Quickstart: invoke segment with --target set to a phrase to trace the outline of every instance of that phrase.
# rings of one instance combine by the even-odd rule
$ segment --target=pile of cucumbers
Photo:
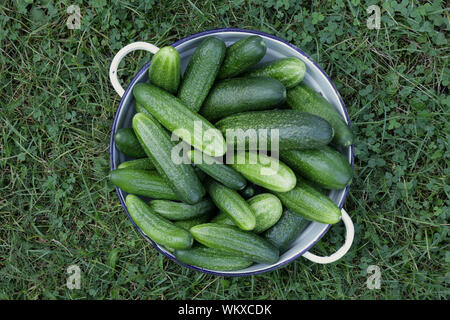
[[[328,190],[345,188],[352,180],[352,169],[346,159],[338,150],[352,145],[352,133],[344,120],[327,100],[302,82],[306,72],[306,66],[300,59],[289,57],[263,64],[258,64],[267,51],[264,39],[256,35],[244,38],[227,47],[221,39],[211,36],[205,38],[194,52],[183,75],[177,50],[169,46],[160,49],[153,58],[149,70],[150,83],[137,83],[133,89],[136,112],[132,121],[132,127],[118,130],[114,137],[116,147],[124,154],[134,159],[122,163],[110,173],[109,179],[116,186],[129,194],[125,199],[128,212],[136,224],[149,238],[173,253],[179,261],[206,269],[224,271],[244,269],[255,263],[274,264],[290,246],[311,220],[330,225],[341,220],[341,211],[326,195]],[[226,141],[229,130],[256,130],[257,143],[247,137]],[[273,129],[277,129],[279,155],[260,152],[263,147],[271,148]],[[174,153],[183,153],[182,161],[174,161]],[[231,149],[232,161],[227,157]],[[260,133],[269,133],[265,139]]]

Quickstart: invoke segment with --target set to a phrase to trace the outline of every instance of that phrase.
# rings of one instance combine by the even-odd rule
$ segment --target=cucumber
[[[277,145],[272,146],[272,138],[278,145],[278,150],[301,149],[311,149],[320,148],[328,144],[333,139],[333,130],[330,124],[325,120],[312,114],[290,109],[276,110],[250,112],[245,112],[229,116],[216,123],[216,127],[227,137],[227,142],[230,143],[230,131],[237,137],[233,141],[238,150],[246,149],[249,150],[264,150],[277,149]]]
[[[248,180],[255,184],[271,191],[286,192],[292,190],[296,184],[296,177],[292,170],[278,159],[267,156],[263,154],[250,152],[238,152],[234,158],[233,164],[230,164],[235,170],[239,172]]]
[[[172,188],[180,200],[189,204],[194,204],[200,201],[205,194],[205,190],[191,165],[182,163],[178,164],[172,161],[172,149],[174,144],[168,134],[158,122],[155,118],[142,113],[138,113],[133,118],[133,127],[137,136],[147,155],[150,159],[159,173],[167,182]]]
[[[208,156],[204,154],[197,150],[191,150],[189,154],[191,161],[201,170],[209,176],[213,178],[217,181],[230,188],[236,190],[242,190],[246,185],[247,181],[242,175],[232,168],[228,166],[222,162],[216,162],[216,159]]]
[[[133,169],[150,170],[154,170],[155,168],[153,164],[149,158],[142,158],[140,159],[132,160],[123,162],[116,168],[121,169],[126,169],[124,168]]]
[[[136,99],[139,103],[167,129],[175,134],[187,143],[199,150],[211,156],[218,157],[226,153],[226,145],[225,140],[220,131],[215,128],[212,124],[202,117],[192,111],[176,97],[157,87],[149,84],[140,83],[134,86],[133,92]]]
[[[186,204],[186,203],[170,201],[166,200],[154,200],[150,201],[149,206],[153,211],[161,216],[170,220],[185,220],[193,218],[210,213],[216,210],[214,203],[209,199],[205,199],[193,205]]]
[[[164,178],[161,177],[156,171],[152,171],[135,169],[117,169],[110,172],[109,177],[110,181],[116,186],[126,192],[138,195],[140,195],[152,198],[172,200],[179,200],[177,196]]]
[[[320,149],[306,150],[288,150],[280,152],[280,158],[292,169],[299,174],[320,186],[327,189],[343,189],[351,182],[352,176],[352,169],[347,159],[339,152],[330,147],[326,146]]]
[[[261,235],[270,242],[280,250],[280,253],[284,253],[297,238],[310,222],[297,214],[293,212],[288,210],[284,210],[281,217],[277,223]]]
[[[236,225],[233,221],[226,213],[222,212],[219,213],[219,214],[214,217],[211,221],[211,223],[221,224],[226,225],[236,226]]]
[[[210,179],[206,184],[207,190],[213,201],[218,208],[229,216],[238,227],[244,230],[253,230],[256,224],[255,214],[248,203],[234,190],[229,188],[218,182]]]
[[[210,223],[194,226],[190,231],[196,241],[208,247],[216,249],[234,256],[238,256],[255,262],[266,263],[272,264],[278,261],[279,255],[279,250],[269,242],[261,237],[251,232],[247,232],[242,230],[237,227]]]
[[[189,231],[191,228],[197,225],[206,223],[212,219],[213,214],[209,213],[206,213],[206,214],[193,218],[186,220],[184,220],[174,221],[174,224],[184,229]]]
[[[168,220],[159,216],[152,211],[147,204],[138,197],[134,195],[128,195],[126,199],[126,205],[129,213],[135,224],[150,238],[159,244],[175,249],[186,249],[191,247],[193,243],[193,236],[186,230],[176,226]]]
[[[208,37],[198,46],[191,58],[184,74],[180,89],[178,94],[178,98],[185,103],[186,106],[195,112],[199,111],[213,84],[216,78],[217,74],[225,56],[226,46],[222,40],[216,37]]]
[[[274,108],[284,103],[286,99],[286,89],[278,80],[265,77],[248,78],[235,78],[224,80],[216,84],[212,89],[201,109],[200,114],[210,121],[214,121],[230,115],[241,112],[263,110]]]
[[[252,183],[253,184],[246,184],[248,185],[244,189],[239,192],[244,199],[248,199],[252,197],[261,192],[260,188]]]
[[[136,113],[144,113],[151,116],[151,114],[137,101],[135,101],[135,105]]]
[[[351,130],[340,114],[337,111],[326,99],[302,82],[302,84],[287,91],[287,104],[293,109],[310,113],[323,118],[330,123],[334,130],[334,134],[333,143],[345,147],[352,145],[353,141],[353,135]]]
[[[218,79],[230,78],[238,75],[246,71],[251,67],[259,62],[265,55],[267,48],[264,39],[259,36],[250,36],[240,40],[229,46],[226,50],[225,58],[218,74]]]
[[[202,247],[198,247],[185,250],[176,250],[174,253],[175,257],[181,262],[189,265],[193,265],[199,267],[212,270],[223,271],[230,271],[243,269],[248,267],[253,264],[250,260],[240,257],[233,256],[227,255],[220,251],[212,248]]]
[[[274,192],[286,208],[306,219],[326,224],[334,224],[340,221],[341,217],[341,210],[335,205],[333,201],[323,194],[318,191],[306,182],[301,179],[302,178],[297,177],[297,183],[294,189],[288,192]]]
[[[132,128],[123,128],[118,130],[114,135],[114,142],[119,151],[128,156],[135,158],[141,158],[146,157],[145,151],[142,148]]]
[[[283,58],[266,64],[254,70],[252,70],[246,75],[250,77],[261,76],[265,76],[279,80],[287,89],[295,86],[299,84],[303,79],[306,73],[306,68],[305,63],[301,60],[292,56],[287,58]]]
[[[149,69],[149,78],[151,83],[169,92],[176,95],[180,81],[181,68],[179,52],[174,48],[170,46],[162,47],[153,57]]]

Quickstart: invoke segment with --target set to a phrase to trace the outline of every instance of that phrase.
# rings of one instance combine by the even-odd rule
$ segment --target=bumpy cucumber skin
[[[211,179],[207,181],[206,186],[208,192],[216,206],[223,212],[230,216],[230,217],[237,226],[243,230],[253,230],[256,224],[255,214],[248,203],[235,190],[231,189],[216,181]]]
[[[246,74],[250,77],[261,76],[265,76],[279,80],[287,89],[295,86],[299,84],[303,79],[306,73],[306,66],[304,62],[297,58],[293,57],[289,57],[287,58],[283,58],[266,64]]]
[[[218,271],[231,271],[243,269],[248,267],[253,264],[250,260],[244,258],[233,256],[227,255],[220,251],[212,248],[202,247],[196,247],[191,249],[183,250],[176,250],[174,253],[175,257],[181,262],[189,265],[193,265],[201,268]]]
[[[216,37],[207,37],[195,51],[189,62],[184,74],[180,89],[177,97],[187,105],[192,111],[197,112],[199,111],[213,84],[216,78],[217,74],[225,56],[226,46],[222,40]]]
[[[326,146],[320,149],[301,150],[288,150],[280,152],[280,158],[292,169],[299,174],[317,184],[321,187],[328,189],[341,189],[346,187],[352,180],[352,169],[347,159],[339,152],[330,147]]]
[[[170,137],[156,119],[143,113],[138,113],[133,118],[133,128],[139,141],[147,155],[155,166],[160,175],[165,178],[174,191],[181,200],[189,204],[194,204],[200,201],[205,194],[205,190],[191,165],[182,163],[177,164],[172,161],[171,154],[174,145]]]
[[[267,48],[264,39],[259,36],[250,36],[242,39],[229,46],[226,50],[225,58],[218,74],[218,79],[230,78],[238,75],[246,71],[261,60],[265,55]]]
[[[187,249],[191,247],[193,243],[193,237],[189,232],[182,228],[178,227],[168,220],[154,213],[144,201],[134,195],[127,195],[126,202],[127,210],[135,223],[146,235],[159,244],[175,249]]]
[[[235,156],[232,164],[230,164],[234,169],[242,174],[246,179],[255,184],[271,191],[286,192],[291,190],[295,187],[296,181],[296,177],[294,173],[290,168],[280,161],[276,159],[259,153],[245,152],[238,152]]]
[[[134,158],[141,158],[146,157],[145,151],[142,148],[132,128],[123,128],[116,131],[114,138],[114,142],[117,148],[124,154]]]
[[[193,205],[186,204],[186,203],[170,201],[166,200],[153,200],[149,202],[149,207],[156,213],[163,217],[173,221],[180,220],[185,220],[193,218],[210,213],[217,210],[213,202],[209,199],[205,199]]]
[[[110,172],[109,179],[114,185],[126,192],[147,197],[154,198],[172,200],[179,200],[178,196],[174,192],[165,179],[160,176],[156,171],[152,171],[135,169],[117,169]]]
[[[323,118],[330,123],[334,130],[334,134],[333,143],[346,147],[352,145],[353,141],[353,135],[351,130],[342,117],[326,99],[305,84],[303,83],[287,91],[287,104],[293,109],[310,113]]]
[[[280,81],[266,77],[248,77],[246,78],[234,78],[221,81],[216,84],[212,89],[201,109],[200,114],[210,121],[214,121],[236,113],[248,111],[254,111],[272,109],[279,106],[285,102],[286,98],[286,90]]]
[[[335,205],[333,201],[323,194],[318,191],[309,184],[297,176],[297,183],[294,189],[288,192],[280,193],[282,192],[275,192],[275,193],[285,207],[306,219],[326,224],[335,224],[341,220],[341,210]]]
[[[180,81],[181,70],[180,57],[178,51],[174,48],[170,46],[162,47],[153,57],[149,69],[149,76],[151,83],[175,95],[177,92]]]
[[[236,226],[236,225],[226,213],[222,212],[219,213],[219,214],[214,217],[211,221],[211,223],[222,224],[227,225]]]
[[[257,186],[253,184],[247,184],[247,185],[244,189],[239,192],[241,196],[245,199],[248,199],[252,197],[257,194],[257,190],[256,188]]]
[[[280,253],[284,253],[307,226],[310,222],[297,214],[293,212],[286,209],[283,213],[281,217],[276,224],[262,234],[262,236],[270,242],[280,250]]]
[[[333,129],[328,121],[322,118],[312,114],[295,110],[286,109],[276,110],[245,112],[229,116],[219,121],[215,125],[225,136],[228,129],[235,133],[242,132],[241,140],[245,140],[240,143],[238,135],[233,141],[238,150],[244,149],[244,142],[246,150],[269,150],[271,146],[280,150],[299,149],[311,149],[320,148],[328,144],[333,139]],[[278,134],[278,146],[272,146],[271,140],[273,131]],[[260,134],[268,139],[260,140]],[[248,142],[258,142],[258,145],[252,145]],[[257,132],[252,136],[249,134],[253,132]]]
[[[206,223],[210,221],[213,215],[214,214],[209,213],[190,219],[184,220],[174,221],[174,224],[184,229],[189,231],[191,228],[197,225]]]
[[[153,164],[149,158],[140,158],[142,159],[137,159],[123,162],[116,168],[119,169],[126,169],[124,168],[131,169],[150,170],[154,170],[155,168]]]
[[[187,143],[199,150],[211,156],[217,157],[225,154],[227,146],[225,140],[220,131],[215,128],[211,123],[201,116],[192,111],[179,99],[159,88],[150,84],[140,83],[134,86],[133,93],[136,100],[167,129],[175,134]],[[211,139],[205,139],[203,135],[208,135]],[[202,129],[201,131],[197,127]]]
[[[251,232],[244,231],[234,226],[221,225],[212,223],[208,223],[195,226],[189,230],[196,241],[204,245],[221,251],[231,255],[241,257],[256,262],[272,264],[278,261],[279,257],[279,250],[269,242],[263,238]]]

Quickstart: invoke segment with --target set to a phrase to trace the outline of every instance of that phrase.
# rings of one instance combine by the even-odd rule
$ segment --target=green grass
[[[0,299],[106,299],[113,298],[136,299],[306,299],[448,299],[448,287],[449,143],[449,49],[445,34],[449,29],[449,11],[444,1],[364,1],[356,0],[314,1],[275,0],[231,1],[151,1],[146,5],[137,0],[113,1],[58,1],[0,1]],[[316,265],[301,258],[279,270],[261,275],[242,278],[215,277],[188,270],[157,253],[135,230],[123,212],[112,185],[105,179],[109,169],[109,134],[119,99],[108,80],[108,68],[114,54],[123,46],[134,41],[146,41],[162,46],[194,33],[218,27],[236,27],[262,30],[286,39],[312,56],[333,79],[347,106],[355,134],[355,178],[345,205],[357,227],[352,250],[342,260],[331,265]],[[344,228],[341,224],[333,227],[311,251],[323,255],[329,254],[343,243]],[[128,56],[120,71],[123,83],[128,83],[150,56],[142,52]],[[381,30],[369,30],[366,26],[367,6],[382,3]],[[66,288],[67,267],[74,264],[82,268],[81,290],[70,290]],[[82,15],[81,30],[68,30],[66,8],[71,4],[79,4]],[[366,285],[368,265],[378,265],[381,269],[381,289],[371,291]]]

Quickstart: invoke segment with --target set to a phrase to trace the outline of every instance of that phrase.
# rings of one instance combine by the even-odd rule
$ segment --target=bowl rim
[[[269,267],[255,271],[243,272],[237,272],[231,273],[211,270],[183,263],[171,255],[160,249],[158,245],[143,232],[135,223],[131,217],[126,207],[125,201],[119,189],[116,187],[116,192],[123,208],[128,217],[134,226],[149,243],[160,253],[181,265],[197,271],[218,276],[232,276],[234,277],[256,275],[272,271],[286,265],[295,260],[313,247],[327,232],[332,225],[328,225],[307,247],[283,262],[277,263]],[[258,30],[235,28],[216,28],[196,33],[176,41],[169,45],[175,47],[189,40],[211,34],[230,32],[238,32],[259,35],[281,42],[297,52],[312,63],[325,77],[332,87],[334,92],[338,98],[340,106],[344,112],[345,120],[349,127],[352,127],[346,107],[340,94],[331,79],[317,63],[304,52],[285,40],[276,36]],[[110,161],[111,169],[115,170],[114,159],[114,133],[115,133],[119,115],[124,103],[125,99],[130,92],[133,86],[141,74],[147,71],[151,62],[151,58],[138,72],[133,78],[122,96],[114,117],[110,139]],[[345,188],[343,197],[338,206],[341,210],[349,191],[350,185]],[[354,147],[352,143],[350,147],[351,166],[354,168]]]

